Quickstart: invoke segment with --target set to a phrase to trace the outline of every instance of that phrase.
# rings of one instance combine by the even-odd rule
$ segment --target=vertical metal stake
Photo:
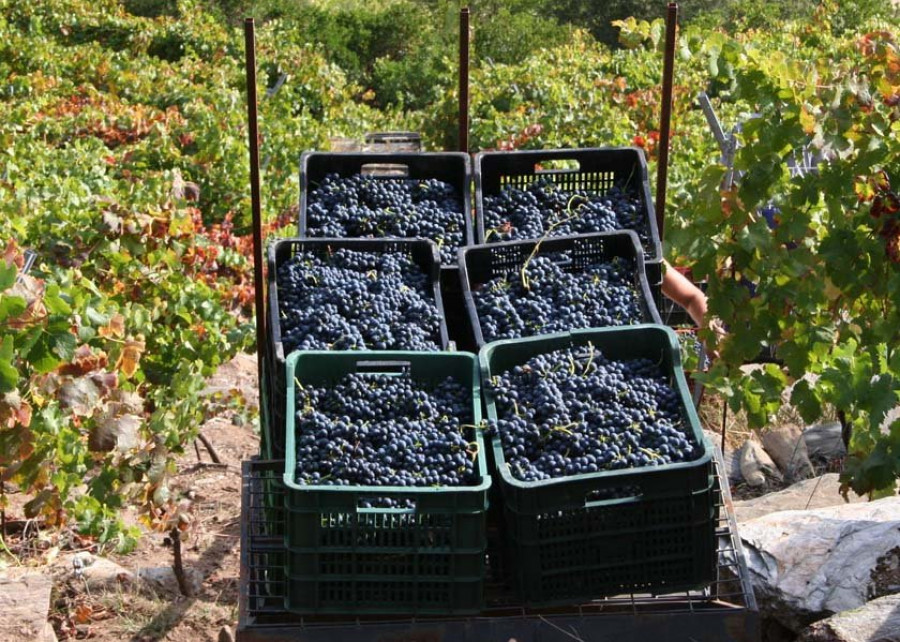
[[[460,11],[459,34],[459,122],[458,151],[468,152],[469,112],[469,8],[464,6]]]
[[[257,352],[260,417],[264,417],[265,391],[263,383],[263,374],[265,353],[265,315],[263,285],[262,236],[259,155],[256,60],[255,55],[255,30],[253,18],[246,18],[244,22],[247,90],[248,124],[253,240],[253,253]]]
[[[657,226],[661,241],[663,240],[667,182],[667,177],[673,86],[674,65],[677,19],[677,3],[672,2],[668,4],[666,26],[666,40],[665,44],[660,132],[657,173],[656,204],[656,214]]]

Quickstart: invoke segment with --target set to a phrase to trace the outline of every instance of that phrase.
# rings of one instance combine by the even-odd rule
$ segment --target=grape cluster
[[[678,395],[655,363],[647,359],[617,361],[608,359],[593,346],[560,350],[536,356],[524,364],[492,377],[485,385],[495,399],[498,418],[491,427],[499,436],[507,464],[513,477],[527,482],[616,469],[661,465],[697,459],[703,450],[686,431]]]
[[[406,373],[398,375],[350,373],[329,387],[299,386],[297,390],[297,464],[295,479],[301,484],[352,486],[463,486],[477,483],[475,463],[477,450],[472,439],[474,433],[471,390],[449,377],[435,386],[415,381]],[[378,506],[391,505],[388,498],[379,498]]]
[[[615,186],[602,194],[584,189],[569,190],[563,189],[547,177],[540,177],[523,190],[512,186],[505,186],[498,195],[485,196],[483,200],[483,221],[485,232],[485,242],[494,242],[600,232],[628,229],[635,230],[646,249],[650,243],[650,232],[641,199],[637,195],[625,192]]]
[[[432,281],[406,252],[373,253],[340,248],[329,255],[309,252],[300,252],[279,266],[276,277],[281,335],[286,353],[296,350],[345,349],[383,349],[436,351],[441,349],[440,332],[441,316],[434,299]]]
[[[639,295],[634,285],[635,264],[632,260],[618,256],[609,261],[600,261],[577,272],[566,272],[560,264],[567,261],[566,257],[556,253],[548,253],[532,257],[521,271],[513,271],[490,280],[472,293],[484,342],[593,327],[628,325],[643,322],[643,310]]]
[[[309,237],[353,238],[381,237],[426,238],[434,240],[439,245],[442,263],[456,263],[457,249],[464,244],[465,217],[461,195],[455,187],[438,179],[378,178],[359,174],[345,177],[329,173],[310,194],[307,207],[306,232]]]

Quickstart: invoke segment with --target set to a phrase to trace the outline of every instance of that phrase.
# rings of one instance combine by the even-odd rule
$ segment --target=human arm
[[[707,309],[707,296],[685,276],[671,266],[668,262],[664,260],[664,271],[661,288],[664,295],[682,307],[699,327],[703,327]]]

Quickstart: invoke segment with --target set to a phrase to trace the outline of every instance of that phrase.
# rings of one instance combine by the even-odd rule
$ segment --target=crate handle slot
[[[534,170],[534,174],[550,173],[554,174],[567,173],[576,173],[580,171],[580,162],[576,159],[549,159],[535,163]]]
[[[585,494],[584,508],[588,509],[616,504],[632,502],[642,499],[643,495],[642,489],[636,485],[625,485],[590,491]]]
[[[389,497],[368,497],[359,499],[356,508],[357,514],[403,515],[412,515],[416,514],[416,504],[415,500],[408,498],[403,498],[407,505],[404,507],[379,507],[363,506],[362,501],[375,501],[389,499],[393,499]]]
[[[409,165],[393,163],[371,163],[362,165],[360,169],[360,174],[371,177],[409,177]]]
[[[383,375],[398,376],[409,375],[411,368],[411,361],[373,360],[363,360],[356,363],[356,372],[360,374],[376,376],[377,375]]]
[[[569,255],[565,254],[557,254],[559,255],[550,254],[548,257],[554,265],[561,267],[571,267],[574,263],[574,259]]]

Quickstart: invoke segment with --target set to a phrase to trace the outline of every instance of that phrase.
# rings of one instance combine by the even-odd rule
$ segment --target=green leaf
[[[15,355],[13,337],[9,336],[4,336],[0,345],[0,393],[5,393],[15,389],[19,378],[19,374],[17,369],[14,364]]]
[[[25,298],[16,295],[0,294],[0,324],[8,319],[16,317],[22,314],[27,308],[27,303]]]
[[[808,379],[801,379],[792,387],[791,396],[791,404],[800,412],[801,416],[805,422],[810,423],[819,419],[822,415],[822,408],[817,393],[810,385]]]
[[[71,314],[72,310],[68,303],[60,297],[60,290],[59,286],[55,284],[50,284],[46,289],[44,297],[44,302],[47,309],[50,314],[63,315],[67,316]]]
[[[25,358],[34,370],[39,373],[45,373],[54,370],[60,363],[60,359],[53,353],[53,344],[50,335],[42,330],[38,336]]]
[[[8,264],[4,261],[0,261],[0,293],[10,288],[14,285],[18,272],[18,267],[14,264]]]

